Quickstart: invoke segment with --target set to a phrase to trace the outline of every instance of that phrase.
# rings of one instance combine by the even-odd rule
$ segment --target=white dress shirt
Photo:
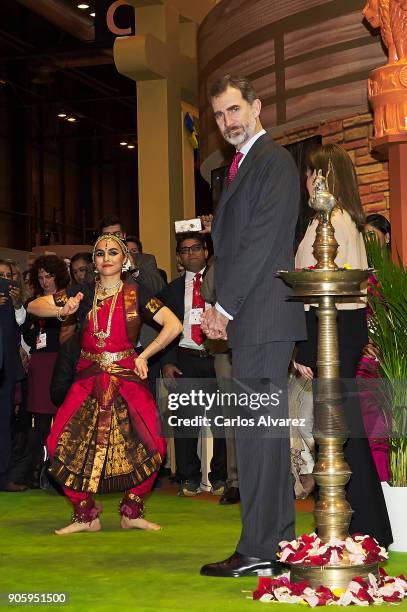
[[[198,350],[205,350],[204,346],[196,344],[191,335],[191,324],[189,323],[193,297],[193,288],[194,278],[197,273],[186,271],[185,276],[184,310],[183,330],[179,344],[180,347],[188,348]],[[206,302],[205,303],[204,311],[210,308],[210,304]],[[202,276],[206,267],[198,272]]]
[[[16,321],[19,326],[23,324],[25,322],[26,316],[26,310],[23,305],[20,308],[15,310],[15,317]]]

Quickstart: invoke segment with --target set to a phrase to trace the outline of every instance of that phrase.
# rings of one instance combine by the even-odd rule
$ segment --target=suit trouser
[[[31,418],[31,427],[28,433],[27,445],[27,449],[29,457],[28,464],[28,471],[27,478],[35,482],[39,481],[40,474],[44,459],[44,448],[46,445],[46,441],[51,429],[52,421],[55,415],[51,414],[35,413],[29,413]]]
[[[11,447],[11,417],[14,399],[15,382],[3,381],[0,384],[0,489],[4,488],[8,481],[8,471],[10,459]]]
[[[242,554],[267,559],[274,560],[279,542],[283,540],[292,540],[295,536],[295,513],[293,487],[290,465],[290,446],[289,431],[279,435],[273,432],[273,437],[260,437],[257,428],[246,428],[243,438],[236,430],[236,445],[242,520],[242,533],[236,550]],[[233,374],[236,379],[252,380],[256,387],[256,381],[264,387],[265,379],[272,379],[287,384],[288,370],[295,342],[272,342],[266,344],[247,347],[240,347],[233,349]],[[287,394],[283,393],[279,413],[288,418]]]
[[[28,436],[31,426],[31,422],[30,415],[26,412],[27,396],[27,380],[26,378],[21,381],[21,401],[18,413],[12,415],[11,423],[12,443],[9,471],[9,481],[19,484],[25,484],[30,457],[29,456],[27,445]]]
[[[179,436],[174,431],[175,450],[176,454],[177,472],[178,477],[182,481],[188,480],[199,485],[201,481],[201,462],[197,454],[198,436],[191,437]],[[216,385],[216,376],[214,368],[214,361],[212,356],[202,357],[196,356],[179,351],[178,356],[178,364],[183,374],[183,378],[190,379],[208,379]],[[226,451],[225,438],[214,435],[213,442],[213,454],[210,467],[209,479],[212,484],[218,481],[226,481],[227,476],[226,463]]]
[[[235,433],[234,428],[225,426],[224,428],[225,432],[227,461],[227,483],[229,487],[234,487],[239,488],[237,468],[236,448]],[[214,366],[219,387],[222,389],[222,380],[229,379],[232,377],[232,370],[231,357],[229,353],[218,353],[214,355]]]

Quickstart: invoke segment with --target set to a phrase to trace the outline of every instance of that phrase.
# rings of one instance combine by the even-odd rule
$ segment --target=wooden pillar
[[[183,218],[192,211],[190,196],[186,206],[184,188],[190,193],[191,177],[184,181],[184,172],[193,173],[193,167],[188,161],[188,170],[183,167],[183,128],[181,108],[182,101],[197,107],[196,26],[215,4],[214,0],[200,0],[196,3],[183,0],[128,0],[136,9],[136,36],[118,37],[114,45],[114,56],[117,70],[137,82],[138,159],[140,235],[145,251],[156,254],[158,265],[175,276],[175,247],[174,220]]]
[[[384,136],[373,141],[373,148],[383,153],[387,153],[389,161],[390,197],[390,216],[392,248],[392,253],[394,261],[398,262],[398,256],[400,256],[404,264],[407,265],[407,136],[401,134]]]
[[[179,91],[165,79],[137,82],[138,107],[137,111],[138,125],[139,220],[140,235],[145,251],[155,253],[159,265],[168,271],[172,269],[173,254],[175,250],[173,224],[174,220],[183,217],[182,155],[181,148],[181,140],[176,130],[180,129],[179,120],[171,123],[171,117],[179,116],[180,100]]]

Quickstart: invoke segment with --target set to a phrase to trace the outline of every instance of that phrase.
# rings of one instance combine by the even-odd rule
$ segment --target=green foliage
[[[387,399],[391,404],[392,426],[392,434],[390,438],[389,458],[390,462],[391,482],[392,486],[407,486],[407,440],[406,436],[407,428],[407,270],[400,258],[397,264],[392,260],[391,253],[380,245],[376,238],[369,236],[366,240],[366,247],[369,263],[374,269],[377,285],[373,285],[368,299],[373,312],[369,325],[369,332],[372,340],[378,351],[377,355],[382,373],[389,380],[390,392]]]

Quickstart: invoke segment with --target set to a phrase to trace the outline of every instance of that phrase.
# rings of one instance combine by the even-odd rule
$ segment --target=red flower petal
[[[317,537],[316,534],[309,535],[307,534],[303,534],[299,539],[303,542],[307,544],[312,544],[316,541]]]
[[[352,581],[356,582],[362,586],[362,587],[367,588],[368,586],[366,580],[359,576],[355,576],[357,577],[352,578]]]
[[[320,555],[312,555],[308,557],[308,560],[311,565],[319,565],[323,566],[327,564],[328,563],[328,559],[324,556]]]
[[[355,594],[357,598],[361,601],[368,601],[369,603],[373,603],[373,599],[365,588],[362,588],[356,593]]]
[[[383,600],[386,602],[391,603],[399,602],[402,598],[401,593],[397,591],[392,595],[390,596],[383,596]]]
[[[361,543],[363,549],[369,552],[380,552],[380,548],[377,542],[374,538],[370,537],[366,537]]]

